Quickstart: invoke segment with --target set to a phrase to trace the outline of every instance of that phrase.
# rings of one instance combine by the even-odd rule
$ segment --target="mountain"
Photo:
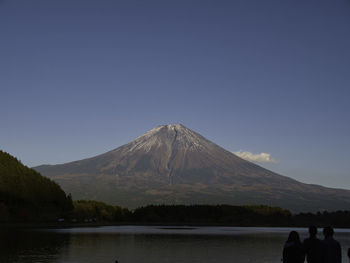
[[[0,221],[17,220],[40,220],[54,218],[61,215],[66,212],[70,211],[73,207],[71,198],[67,196],[58,184],[47,178],[42,176],[36,171],[25,166],[14,157],[7,153],[0,150]]]
[[[242,159],[180,124],[159,126],[153,129],[129,143],[113,150],[95,157],[59,165],[44,165],[33,168],[51,178],[60,184],[66,192],[72,193],[75,199],[94,199],[131,208],[149,204],[231,204],[235,205],[258,204],[278,206],[296,211],[309,211],[350,209],[350,190],[333,189],[315,185],[305,184],[265,169],[257,165]]]

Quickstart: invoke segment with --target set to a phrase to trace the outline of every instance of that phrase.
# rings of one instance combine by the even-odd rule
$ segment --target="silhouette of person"
[[[341,263],[341,247],[338,241],[336,241],[333,237],[334,231],[332,227],[325,227],[323,230],[324,237],[325,237],[323,241],[321,242],[324,244],[325,256],[325,263]]]
[[[295,231],[291,231],[285,244],[283,250],[283,263],[302,263],[304,262],[305,256],[302,244],[301,245],[299,234]]]
[[[347,253],[347,255],[349,259],[349,263],[350,263],[350,248],[348,248]]]
[[[317,235],[317,228],[314,226],[310,226],[309,229],[309,238],[307,238],[303,241],[303,245],[306,256],[307,262],[310,263],[322,263],[324,256],[324,246],[321,240],[316,237]]]

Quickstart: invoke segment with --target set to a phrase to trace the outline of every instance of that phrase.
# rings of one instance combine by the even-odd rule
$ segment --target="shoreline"
[[[187,228],[202,227],[236,227],[259,228],[306,228],[309,226],[299,225],[242,225],[218,224],[184,223],[155,223],[133,222],[87,222],[89,223],[81,222],[76,223],[66,222],[68,223],[60,222],[59,223],[53,222],[42,222],[38,223],[32,222],[20,222],[16,223],[12,222],[2,222],[0,225],[0,229],[12,229],[14,228],[19,229],[23,229],[48,228],[56,229],[61,228],[78,228],[87,227],[85,228],[94,227],[117,226],[154,226],[174,228],[182,228],[189,227]],[[350,229],[350,227],[335,227],[338,229]],[[320,229],[324,226],[319,226]]]

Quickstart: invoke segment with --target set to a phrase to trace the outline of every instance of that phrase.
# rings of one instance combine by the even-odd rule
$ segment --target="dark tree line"
[[[204,205],[151,205],[139,208],[132,211],[118,206],[112,206],[96,201],[83,201],[74,201],[74,210],[70,215],[69,220],[74,219],[78,222],[82,222],[87,219],[93,219],[97,222],[121,223],[163,225],[214,225],[237,226],[261,226],[274,227],[278,226],[285,227],[306,227],[310,225],[316,225],[320,227],[329,226],[344,228],[350,228],[350,211],[320,212],[314,214],[310,213],[305,213],[293,214],[289,211],[279,207],[259,206]]]
[[[179,223],[198,224],[213,224],[226,225],[249,226],[256,224],[268,225],[279,224],[283,222],[285,218],[289,218],[291,213],[278,207],[258,206],[241,206],[219,205],[214,206],[212,205],[189,205],[191,206],[177,205],[169,206],[165,205],[155,206],[149,206],[136,209],[133,213],[133,219],[138,222],[149,223],[164,223],[175,224]]]
[[[36,171],[25,166],[18,160],[9,154],[2,151],[0,151],[0,221],[17,220],[43,220],[57,217],[65,214],[73,209],[73,206],[71,196],[67,196],[57,183],[47,178],[42,176]]]
[[[103,221],[112,222],[123,222],[129,220],[131,213],[128,209],[117,206],[111,206],[99,201],[89,200],[78,200],[73,202],[74,206],[74,210],[69,214],[69,218],[71,221],[74,220],[81,222],[87,220],[93,220],[93,222],[99,222]]]
[[[131,221],[147,224],[187,224],[241,226],[265,226],[306,227],[310,225],[327,226],[331,225],[332,227],[346,228],[350,227],[350,211],[343,211],[310,213],[305,213],[293,214],[289,211],[279,207],[259,206],[241,206],[219,205],[214,206],[210,205],[193,205],[189,206],[175,205],[162,205],[156,206],[152,205],[150,206],[142,207],[135,210],[131,213]]]

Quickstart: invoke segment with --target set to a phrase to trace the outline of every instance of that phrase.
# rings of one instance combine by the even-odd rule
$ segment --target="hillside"
[[[38,220],[54,218],[72,209],[72,201],[60,187],[57,183],[47,178],[42,176],[36,171],[25,166],[10,154],[0,151],[0,221],[7,220]]]

